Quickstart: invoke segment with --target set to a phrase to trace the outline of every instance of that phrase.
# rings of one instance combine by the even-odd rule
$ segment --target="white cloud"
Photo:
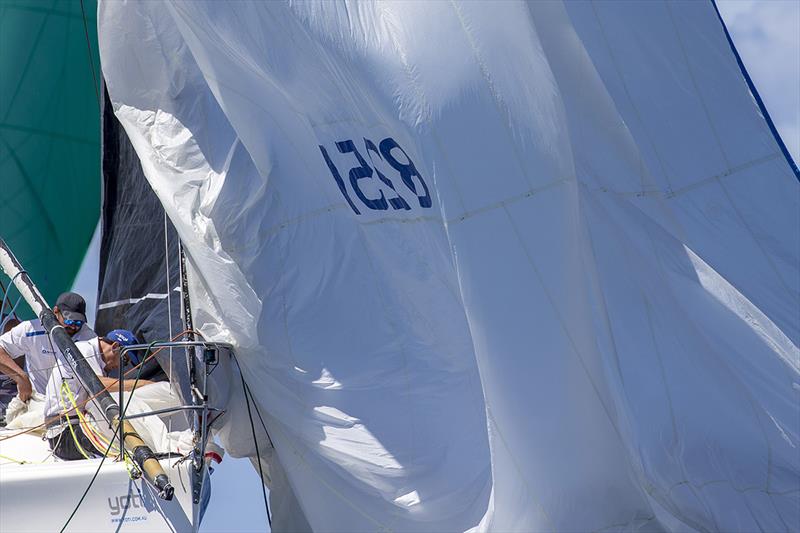
[[[784,141],[796,162],[800,159],[800,2],[793,0],[718,0],[718,6],[743,61]]]

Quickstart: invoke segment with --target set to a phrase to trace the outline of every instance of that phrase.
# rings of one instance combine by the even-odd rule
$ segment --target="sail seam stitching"
[[[674,19],[674,15],[669,3],[665,1],[664,5],[669,16],[671,26],[674,32],[681,51],[686,69],[695,91],[695,95],[700,104],[709,127],[712,133],[718,149],[727,168],[730,169],[730,164],[717,130],[713,122],[705,101],[700,90],[686,52],[684,43]]]
[[[723,179],[743,171],[780,158],[783,155],[779,152],[773,152],[773,153],[730,168],[724,172],[701,179],[695,182],[680,188],[666,192],[661,190],[633,191],[617,191],[603,187],[597,188],[590,188],[588,185],[582,184],[589,192],[596,193],[608,193],[620,196],[629,197],[660,197],[666,199],[672,199],[679,196],[701,187],[718,179]]]
[[[634,113],[636,119],[640,124],[654,154],[668,188],[672,191],[672,184],[664,162],[646,124],[641,115],[638,107],[634,101],[628,88],[628,84],[619,65],[615,54],[612,48],[605,28],[600,18],[595,0],[591,0],[592,10],[609,56],[628,101]]]

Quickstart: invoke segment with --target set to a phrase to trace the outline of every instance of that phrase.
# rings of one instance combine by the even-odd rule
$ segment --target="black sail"
[[[102,158],[103,198],[101,226],[101,240],[97,308],[95,328],[98,334],[102,335],[113,329],[122,328],[133,331],[141,343],[169,340],[182,331],[177,232],[167,217],[156,195],[145,178],[140,161],[127,135],[115,115],[108,95],[104,92],[104,103],[102,117]],[[143,378],[152,378],[160,372],[156,360],[152,359],[142,373]],[[162,352],[157,358],[167,372],[170,368],[167,355]],[[184,362],[182,356],[174,360]]]

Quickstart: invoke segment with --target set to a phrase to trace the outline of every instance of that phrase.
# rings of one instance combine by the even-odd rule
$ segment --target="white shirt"
[[[25,355],[26,359],[26,371],[30,379],[33,389],[40,394],[45,394],[50,374],[56,363],[55,354],[60,352],[44,330],[39,319],[22,322],[4,334],[0,336],[0,346],[13,358]],[[96,337],[95,332],[85,324],[72,338],[75,342],[88,340]]]
[[[72,406],[69,398],[66,394],[62,395],[62,383],[67,384],[78,407],[84,411],[84,403],[89,397],[88,392],[75,375],[71,367],[62,354],[59,351],[56,366],[53,370],[46,387],[45,420],[53,417],[66,410],[71,410]],[[87,341],[76,342],[77,347],[96,375],[100,376],[104,375],[103,369],[105,365],[99,345],[99,339],[96,337]],[[48,428],[47,437],[52,438],[63,430],[63,425],[57,425],[51,421]]]

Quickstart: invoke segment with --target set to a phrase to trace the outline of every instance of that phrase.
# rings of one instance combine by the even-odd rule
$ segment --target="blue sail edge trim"
[[[734,55],[741,72],[758,106],[760,111],[768,126],[775,140],[783,154],[790,168],[799,182],[800,180],[800,172],[797,165],[794,161],[772,120],[763,101],[758,92],[753,81],[748,72],[734,43],[717,5],[716,0],[710,0],[719,20],[729,45]]]

